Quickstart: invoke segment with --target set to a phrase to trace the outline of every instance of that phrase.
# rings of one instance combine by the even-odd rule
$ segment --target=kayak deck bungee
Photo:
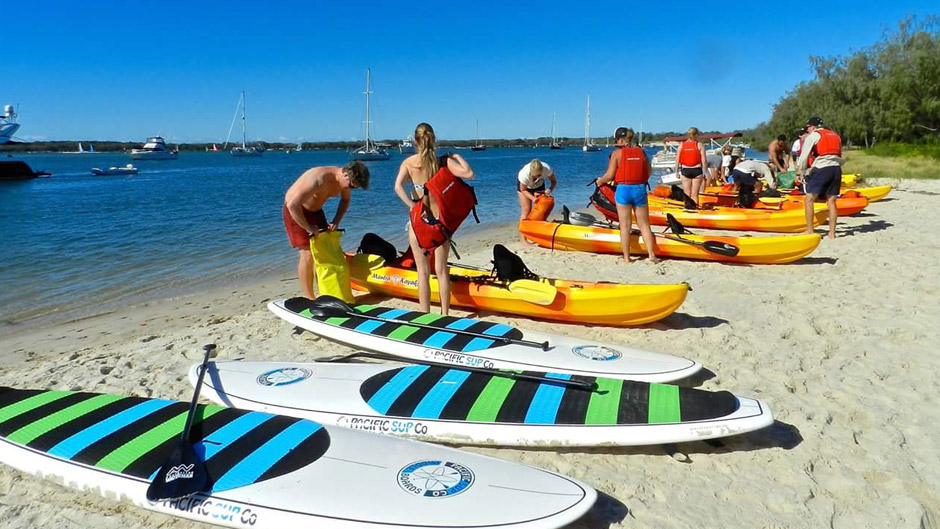
[[[498,280],[487,271],[469,268],[451,263],[449,270],[451,281],[451,305],[555,321],[616,326],[635,326],[657,321],[673,313],[684,301],[688,291],[688,284],[625,284],[602,282],[586,282],[557,279],[537,278],[538,283],[555,287],[557,293],[549,305],[541,305],[524,300],[509,290],[510,282]],[[386,263],[382,257],[368,254],[346,254],[350,265],[352,287],[357,290],[407,299],[418,299],[418,278],[416,270]],[[430,280],[432,302],[440,302],[437,278],[432,273]]]
[[[206,393],[209,398],[235,406],[297,416],[354,429],[418,439],[461,444],[515,446],[628,446],[690,441],[738,434],[771,425],[774,417],[765,402],[734,395],[726,391],[713,392],[660,384],[546,373],[526,373],[558,381],[548,382],[521,380],[464,369],[422,365],[313,364],[262,362],[218,362],[211,364]],[[564,383],[578,382],[594,389],[586,389]],[[191,382],[197,377],[195,367],[190,372]]]
[[[589,509],[596,497],[595,491],[581,482],[543,470],[424,443],[377,436],[293,417],[215,406],[198,405],[190,438],[209,475],[208,486],[196,495],[176,500],[147,501],[145,491],[180,436],[189,404],[173,401],[79,392],[0,388],[0,463],[77,488],[128,501],[143,508],[188,519],[230,527],[252,527],[262,529],[409,527],[473,528],[486,527],[555,528],[571,523]],[[419,478],[426,473],[447,477],[445,484]]]
[[[349,315],[334,317],[313,314],[317,311],[317,302],[302,298],[270,301],[268,309],[291,324],[347,345],[414,360],[436,362],[458,366],[555,372],[651,382],[667,382],[689,377],[702,368],[698,362],[670,355],[564,336],[519,329],[511,326],[473,318],[462,318],[362,304],[352,306],[363,316]],[[395,322],[370,319],[366,316],[378,317]],[[533,344],[549,344],[545,350]],[[418,323],[420,327],[408,323]]]
[[[676,241],[673,234],[670,238],[656,237],[657,257],[755,264],[782,264],[796,261],[812,253],[820,244],[821,236],[817,234],[807,235],[766,236],[759,237],[710,236],[682,234],[682,238],[697,242],[714,241],[731,244],[739,248],[738,254],[734,257],[710,252],[700,246]],[[519,231],[528,239],[545,248],[569,251],[580,251],[621,255],[619,228],[614,227],[584,226],[554,222],[524,220],[519,223]],[[647,255],[646,244],[637,232],[630,240],[630,254]]]

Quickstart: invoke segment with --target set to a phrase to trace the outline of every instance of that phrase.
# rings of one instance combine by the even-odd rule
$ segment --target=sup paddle
[[[487,339],[506,344],[513,344],[539,348],[546,352],[550,347],[549,341],[537,342],[526,340],[520,340],[474,332],[465,330],[440,327],[391,318],[385,318],[378,316],[371,316],[355,310],[352,306],[337,298],[325,295],[311,301],[307,308],[313,316],[324,317],[337,317],[350,316],[378,321],[427,329],[449,333],[459,334]]]
[[[545,376],[522,373],[514,371],[455,365],[424,360],[419,360],[397,357],[389,354],[361,351],[357,351],[349,354],[323,358],[314,361],[319,362],[336,362],[359,357],[373,358],[382,360],[404,362],[423,365],[475,372],[519,380],[527,380],[569,387],[591,391],[597,389],[596,384],[577,380],[552,378]]]
[[[146,492],[147,499],[152,502],[181,499],[203,491],[208,481],[208,477],[204,461],[199,458],[195,452],[190,437],[191,428],[194,421],[199,394],[211,352],[216,348],[216,344],[208,344],[203,347],[205,353],[192,399],[181,435],[177,444],[154,477]]]

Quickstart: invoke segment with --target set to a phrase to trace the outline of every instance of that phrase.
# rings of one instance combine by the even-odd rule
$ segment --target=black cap
[[[807,132],[805,127],[798,129],[796,133],[796,137],[797,137],[801,136]]]
[[[823,125],[823,119],[817,116],[812,116],[814,117],[809,118],[807,122],[807,126],[811,126],[818,127]]]
[[[615,139],[627,138],[628,130],[629,130],[627,127],[620,127],[615,130],[615,135],[614,133]]]

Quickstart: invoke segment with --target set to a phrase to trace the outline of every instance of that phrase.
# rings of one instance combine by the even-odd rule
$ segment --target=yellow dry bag
[[[323,230],[309,240],[315,268],[319,295],[329,295],[341,299],[346,302],[353,302],[354,298],[352,294],[350,282],[350,271],[341,244],[342,233],[338,231],[329,232]]]

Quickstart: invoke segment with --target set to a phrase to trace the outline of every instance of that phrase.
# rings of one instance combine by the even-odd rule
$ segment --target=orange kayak
[[[796,261],[812,253],[820,245],[821,236],[817,234],[757,237],[682,235],[682,238],[699,244],[678,241],[674,235],[656,234],[657,252],[658,257],[755,264],[781,264]],[[542,247],[560,250],[613,254],[621,254],[619,229],[613,228],[583,226],[553,222],[524,220],[519,223],[519,231],[526,237]],[[739,253],[732,257],[711,252],[701,246],[706,241],[714,241],[731,244],[739,248]],[[631,239],[630,254],[647,255],[645,241],[636,233]]]
[[[729,207],[734,206],[739,196],[734,193],[733,186],[707,187],[706,192],[699,194],[699,203],[703,205],[710,204]],[[780,210],[797,209],[804,211],[803,194],[789,193],[782,192],[781,199],[760,199],[754,204],[753,209],[763,209]],[[867,207],[869,200],[859,194],[843,194],[835,200],[838,216],[848,216],[857,214]],[[659,186],[652,192],[659,197],[668,196],[669,189],[664,186]],[[821,204],[826,202],[822,200],[817,202]]]
[[[624,284],[605,282],[600,283],[539,278],[539,283],[550,284],[558,290],[550,305],[542,305],[521,299],[511,291],[507,282],[497,280],[487,271],[452,265],[450,269],[451,281],[451,305],[456,306],[555,321],[618,326],[639,325],[659,320],[673,313],[685,300],[688,290],[688,284]],[[417,271],[388,263],[382,257],[368,254],[346,254],[350,267],[352,285],[356,290],[408,299],[418,299]],[[432,275],[430,281],[432,302],[440,303],[437,277]]]
[[[881,186],[857,187],[850,188],[843,186],[840,190],[840,197],[863,197],[867,199],[869,203],[878,201],[886,197],[894,188],[890,185],[883,185]],[[706,187],[706,193],[718,193],[725,192],[730,186]],[[781,192],[796,196],[804,196],[797,190],[777,190]]]

